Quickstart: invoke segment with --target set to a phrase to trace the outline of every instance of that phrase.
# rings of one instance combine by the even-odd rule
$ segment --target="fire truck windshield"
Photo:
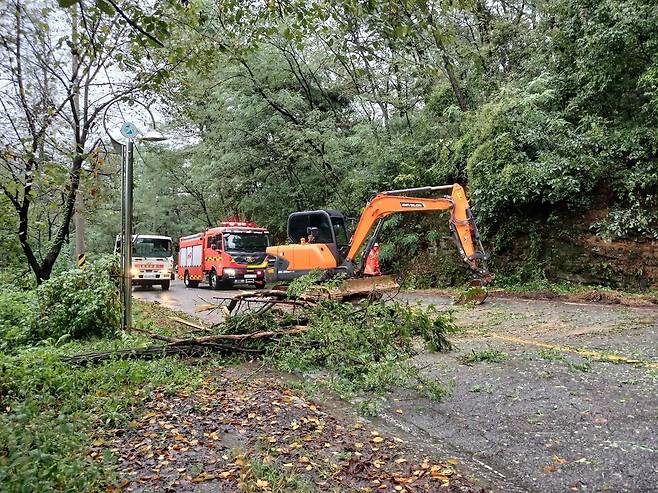
[[[225,233],[224,236],[225,250],[228,251],[253,252],[264,252],[268,246],[268,240],[267,235],[259,233]]]
[[[167,239],[160,239],[144,237],[137,237],[135,240],[133,246],[133,257],[142,257],[146,258],[153,257],[167,257],[171,256],[171,240]]]

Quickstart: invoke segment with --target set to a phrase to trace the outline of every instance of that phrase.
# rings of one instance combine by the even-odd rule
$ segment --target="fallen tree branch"
[[[288,295],[286,291],[276,290],[262,290],[257,292],[246,292],[238,294],[230,298],[225,298],[215,297],[215,299],[224,299],[230,302],[226,305],[229,312],[233,312],[238,305],[243,301],[250,302],[257,302],[264,298],[266,299],[260,302],[271,303],[277,303],[290,304],[298,306],[314,306],[323,299],[329,299],[315,294],[310,296],[305,294],[294,296]]]
[[[71,356],[65,356],[61,358],[63,362],[81,366],[119,359],[121,360],[132,359],[150,360],[167,356],[176,355],[194,356],[201,355],[210,350],[219,352],[223,354],[231,354],[237,352],[256,355],[262,354],[263,350],[251,348],[246,348],[238,346],[213,343],[195,344],[190,345],[180,344],[169,344],[162,346],[151,346],[144,348],[118,350],[114,351],[85,353]]]
[[[247,334],[220,334],[180,340],[171,344],[205,344],[203,343],[225,340],[241,341],[261,339],[283,335],[289,335],[302,333],[308,331],[310,327],[306,326],[296,325],[289,329],[277,331],[264,331]]]

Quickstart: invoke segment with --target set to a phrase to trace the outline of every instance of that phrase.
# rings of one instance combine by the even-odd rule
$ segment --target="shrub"
[[[24,344],[28,342],[31,338],[31,331],[35,322],[35,315],[36,300],[33,292],[20,290],[9,286],[3,286],[0,292],[0,351],[5,351]]]
[[[119,291],[115,277],[118,267],[115,257],[106,257],[88,265],[86,269],[74,269],[57,274],[40,286],[36,291],[40,312],[40,319],[34,329],[35,339],[58,339],[64,336],[72,338],[81,338],[93,335],[104,335],[112,333],[118,329],[120,320],[120,304]]]

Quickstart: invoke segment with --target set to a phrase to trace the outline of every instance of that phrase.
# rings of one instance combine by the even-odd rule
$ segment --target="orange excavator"
[[[381,192],[368,202],[359,220],[353,235],[349,238],[343,214],[334,210],[316,210],[291,213],[288,219],[287,230],[290,244],[267,247],[268,261],[265,278],[271,282],[291,280],[318,269],[337,274],[343,274],[349,278],[362,278],[365,262],[373,246],[377,241],[386,218],[397,213],[424,213],[442,211],[450,211],[450,228],[460,256],[469,266],[475,274],[473,285],[487,285],[492,277],[486,266],[487,257],[481,243],[475,221],[463,188],[458,184],[442,186],[434,186]],[[396,286],[394,279],[389,276],[382,276],[378,279],[363,278],[363,287],[383,289]],[[421,195],[449,192],[445,195],[426,198]]]

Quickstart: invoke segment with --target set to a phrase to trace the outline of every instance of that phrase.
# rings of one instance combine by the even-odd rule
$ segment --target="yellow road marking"
[[[658,363],[648,361],[629,358],[619,355],[602,353],[602,352],[575,348],[568,346],[550,343],[541,341],[525,339],[513,336],[509,336],[496,334],[490,334],[490,337],[522,345],[535,346],[559,351],[563,352],[572,353],[602,361],[606,361],[616,363],[622,363],[643,366],[649,368],[658,369]]]

